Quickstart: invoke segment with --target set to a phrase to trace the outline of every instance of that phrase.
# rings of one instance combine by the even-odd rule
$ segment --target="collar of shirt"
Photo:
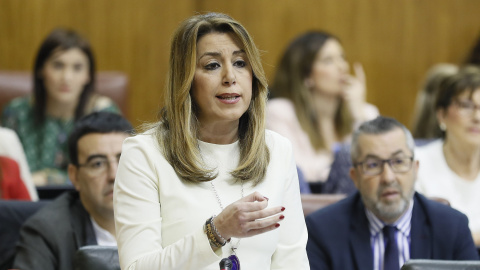
[[[92,221],[93,228],[97,242],[98,245],[103,246],[117,246],[116,238],[108,231],[99,226],[92,217],[90,217],[91,223]]]
[[[405,237],[410,237],[411,221],[412,214],[414,202],[412,198],[409,203],[409,206],[406,212],[398,219],[394,223],[389,225],[395,226]],[[365,208],[367,218],[369,222],[370,236],[377,236],[382,231],[383,227],[387,224],[382,221],[377,217],[369,209]]]
[[[385,248],[385,244],[382,229],[386,224],[375,216],[372,212],[366,209],[366,214],[369,224],[371,245],[373,256],[373,270],[383,270],[383,261]],[[403,265],[406,261],[410,259],[410,253],[409,246],[410,242],[411,220],[414,201],[411,198],[407,211],[398,219],[392,224],[388,224],[396,227],[399,232],[396,234],[397,244],[399,252],[399,266]]]

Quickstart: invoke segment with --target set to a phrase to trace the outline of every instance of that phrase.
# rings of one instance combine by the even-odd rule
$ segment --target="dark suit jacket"
[[[34,269],[39,269],[46,270],[50,269],[73,270],[73,258],[75,253],[81,246],[97,244],[93,227],[88,214],[81,203],[79,199],[78,193],[74,191],[65,193],[41,209],[25,222],[20,233],[20,240],[17,246],[13,268],[25,270]]]
[[[365,213],[365,209],[359,193],[358,192],[337,203],[313,213],[306,218],[306,222],[309,235],[307,246],[307,252],[312,270],[327,269],[349,270],[358,269],[373,269],[373,255],[370,242],[369,224]],[[414,205],[412,213],[410,255],[411,259],[467,260],[478,260],[478,254],[468,227],[468,220],[465,215],[445,205],[429,200],[416,192],[414,196]]]

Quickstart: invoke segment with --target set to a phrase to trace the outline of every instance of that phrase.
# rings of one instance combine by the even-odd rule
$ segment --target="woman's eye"
[[[205,67],[205,69],[210,70],[214,70],[220,67],[221,66],[217,63],[215,62],[213,63],[207,64]]]
[[[59,69],[63,68],[63,63],[59,62],[53,62],[52,66],[54,67],[52,68]]]
[[[74,70],[75,71],[82,71],[84,66],[81,64],[76,64],[73,66]]]
[[[468,102],[460,102],[460,107],[468,109],[473,108],[474,106],[472,103]]]
[[[235,62],[234,65],[234,66],[242,68],[246,66],[246,62],[242,60],[239,60]]]
[[[320,63],[329,64],[333,62],[333,58],[331,57],[328,57],[324,58],[320,60],[322,62]]]

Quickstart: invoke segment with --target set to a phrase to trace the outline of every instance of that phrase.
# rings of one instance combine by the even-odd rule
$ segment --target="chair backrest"
[[[344,198],[348,195],[345,194],[301,194],[302,208],[303,208],[304,216],[306,216],[318,210],[331,204],[335,203]]]
[[[480,261],[453,261],[439,260],[417,259],[413,259],[408,261],[402,266],[401,270],[467,270],[480,269]]]
[[[103,246],[84,246],[79,249],[76,253],[74,257],[74,270],[89,270],[93,269],[98,270],[120,270],[119,258],[118,253],[117,247]]]
[[[37,193],[40,200],[52,200],[56,198],[65,192],[72,191],[76,190],[74,186],[70,184],[71,185],[65,184],[67,185],[54,185],[36,186]]]
[[[128,96],[128,77],[125,73],[117,71],[99,71],[97,73],[95,87],[96,92],[112,99],[119,107],[123,114],[123,115],[128,116],[127,100]],[[33,89],[33,84],[32,73],[27,71],[14,71],[0,70],[0,112],[3,111],[3,107],[11,100],[14,98],[27,95],[31,93]]]
[[[24,222],[42,207],[46,205],[49,201],[38,201],[34,202],[28,201],[0,200],[0,269],[4,269],[4,267],[9,267],[13,261],[13,257],[15,252],[15,247],[19,237],[20,229]]]

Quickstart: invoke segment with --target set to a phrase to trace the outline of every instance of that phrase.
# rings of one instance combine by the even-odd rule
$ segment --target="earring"
[[[446,124],[444,123],[440,123],[439,126],[441,130],[445,132],[447,128]]]
[[[312,79],[308,78],[304,80],[304,83],[307,88],[311,88],[313,87],[313,83]]]

